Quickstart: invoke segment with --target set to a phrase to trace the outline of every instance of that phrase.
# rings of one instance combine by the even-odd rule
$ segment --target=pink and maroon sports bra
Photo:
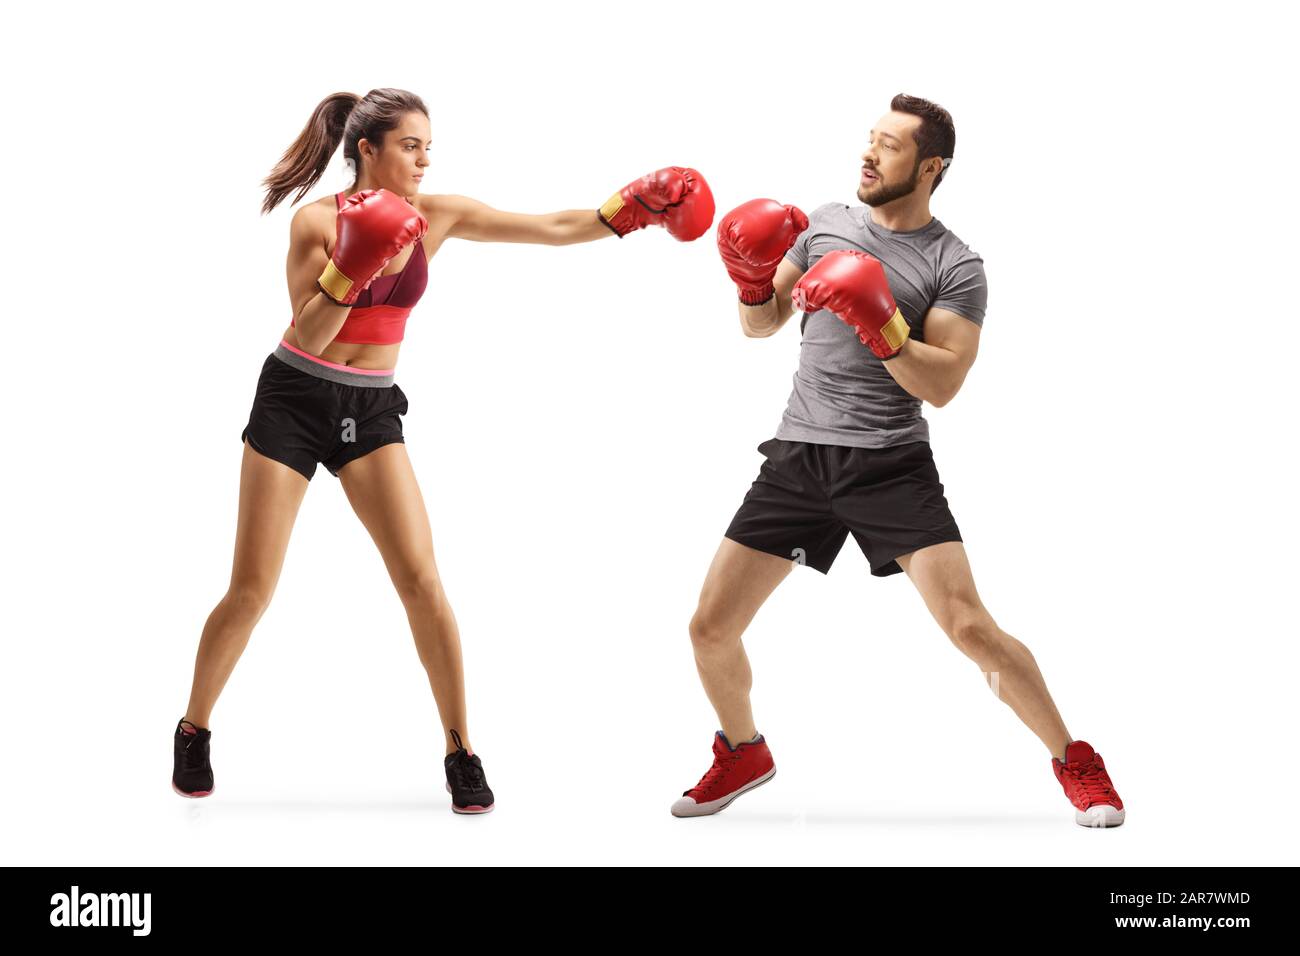
[[[333,341],[349,344],[394,344],[402,341],[407,318],[427,287],[427,264],[421,241],[416,241],[405,266],[399,273],[379,276],[358,297],[344,323]],[[336,195],[337,208],[341,208],[347,193],[342,191]]]

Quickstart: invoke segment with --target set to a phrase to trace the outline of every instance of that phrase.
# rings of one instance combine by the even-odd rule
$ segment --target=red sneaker
[[[1053,757],[1052,768],[1064,791],[1076,808],[1075,818],[1078,824],[1090,827],[1109,827],[1121,825],[1125,818],[1124,806],[1111,781],[1101,757],[1086,741],[1077,740],[1068,743],[1065,762]]]
[[[722,731],[717,731],[713,745],[714,763],[695,787],[687,791],[672,806],[671,811],[674,816],[683,817],[710,815],[722,810],[740,795],[770,780],[775,774],[774,762],[764,738],[760,735],[756,741],[741,743],[733,749]]]

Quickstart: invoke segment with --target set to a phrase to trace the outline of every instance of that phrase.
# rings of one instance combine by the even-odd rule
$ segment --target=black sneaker
[[[174,737],[174,769],[172,783],[174,791],[183,797],[198,798],[210,795],[214,789],[214,777],[210,762],[210,730],[198,727],[191,722],[182,718],[178,723]]]
[[[447,791],[452,794],[452,808],[454,812],[466,814],[489,812],[494,808],[494,796],[486,781],[480,757],[469,752],[464,748],[461,737],[453,728],[450,732],[458,749],[445,757],[444,762],[447,779]]]

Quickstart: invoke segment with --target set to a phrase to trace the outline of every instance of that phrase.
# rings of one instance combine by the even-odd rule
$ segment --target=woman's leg
[[[439,578],[426,509],[404,444],[395,441],[341,467],[337,474],[351,505],[376,544],[407,614],[417,651],[428,677],[443,726],[447,755],[458,750],[449,732],[457,729],[465,748],[473,753],[467,722],[462,658],[457,624]]]
[[[257,453],[245,444],[241,470],[237,531],[231,579],[227,592],[208,617],[198,649],[189,704],[184,718],[201,728],[208,728],[211,712],[248,641],[252,631],[269,604],[281,570],[291,532],[309,481],[294,469]]]

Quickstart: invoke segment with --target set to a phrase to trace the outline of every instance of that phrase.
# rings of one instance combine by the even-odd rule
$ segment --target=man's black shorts
[[[263,365],[249,419],[240,439],[261,454],[295,469],[310,481],[319,461],[335,477],[344,465],[387,444],[404,441],[401,418],[408,410],[408,399],[394,381],[391,370],[376,372],[329,363],[281,344]]]
[[[726,532],[726,537],[750,548],[800,562],[827,573],[850,531],[870,563],[871,575],[883,577],[903,571],[895,559],[932,544],[963,540],[946,501],[928,440],[877,449],[815,444],[773,438],[757,447],[767,458]]]

